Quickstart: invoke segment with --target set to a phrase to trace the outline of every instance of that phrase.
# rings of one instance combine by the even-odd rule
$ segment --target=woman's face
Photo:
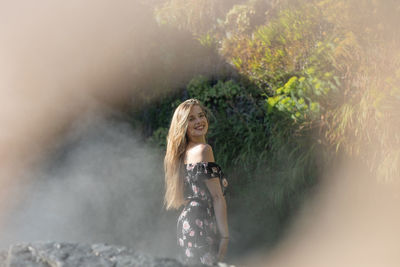
[[[204,112],[201,108],[200,106],[196,105],[192,106],[192,107],[188,117],[188,122],[187,135],[190,139],[203,136],[207,133],[208,127],[208,123]]]

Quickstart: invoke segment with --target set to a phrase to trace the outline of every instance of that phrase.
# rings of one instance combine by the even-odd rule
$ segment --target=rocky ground
[[[124,267],[122,266],[159,267],[163,266],[170,267],[184,267],[184,265],[174,259],[162,258],[157,258],[138,252],[133,251],[128,248],[103,244],[83,244],[67,243],[45,242],[39,243],[23,243],[10,246],[8,250],[0,251],[0,267],[75,267],[79,266],[102,267]]]

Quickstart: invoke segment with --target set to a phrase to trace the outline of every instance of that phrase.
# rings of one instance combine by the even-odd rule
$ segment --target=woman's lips
[[[204,128],[204,126],[199,126],[194,129],[198,130],[203,130]]]

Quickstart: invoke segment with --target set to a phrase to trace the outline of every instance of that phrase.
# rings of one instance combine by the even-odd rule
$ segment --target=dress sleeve
[[[221,170],[220,166],[215,163],[211,162],[205,162],[200,164],[199,163],[197,170],[197,175],[199,180],[205,180],[215,178],[220,178],[221,174]]]
[[[197,176],[199,180],[206,180],[214,178],[219,178],[220,183],[223,194],[225,195],[228,183],[224,174],[222,171],[221,167],[217,164],[213,162],[205,162],[203,163],[198,165],[197,172]]]

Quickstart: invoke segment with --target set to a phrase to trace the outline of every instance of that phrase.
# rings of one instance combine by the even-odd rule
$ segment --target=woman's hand
[[[228,238],[221,238],[220,241],[218,255],[218,261],[221,262],[222,262],[226,254],[228,246],[229,240]]]

